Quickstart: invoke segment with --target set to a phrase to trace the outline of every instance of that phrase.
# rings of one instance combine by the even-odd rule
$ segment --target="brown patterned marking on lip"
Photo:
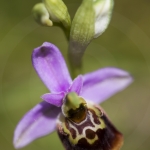
[[[76,131],[72,128],[70,128],[70,131],[73,139],[77,138],[76,137]]]
[[[98,140],[96,140],[93,144],[89,144],[86,138],[87,137],[80,138],[77,144],[73,144],[69,139],[69,136],[66,134],[61,134],[63,133],[58,130],[57,131],[60,138],[65,148],[65,150],[120,150],[121,147],[123,143],[123,137],[121,133],[114,127],[104,112],[103,116],[101,116],[101,119],[105,122],[106,126],[106,128],[102,129],[99,128],[94,134],[98,136]],[[82,124],[79,124],[79,128],[81,126]],[[70,124],[70,121],[69,123],[66,124]],[[67,121],[67,120],[68,119],[64,120]],[[75,123],[74,127],[76,125]],[[99,117],[98,115],[97,117]],[[77,127],[78,129],[78,126]]]
[[[94,118],[94,123],[98,125],[100,125],[101,124],[98,117],[94,111],[95,110],[89,109],[88,109],[92,114],[93,120]],[[95,109],[96,109],[96,108],[95,107]]]
[[[69,124],[66,118],[65,121],[65,125],[68,130],[69,130]]]
[[[78,147],[88,148],[89,146],[89,144],[85,138],[83,138],[79,140],[77,146]]]
[[[111,141],[112,143],[111,139],[112,140],[111,138],[114,138],[110,135],[109,134],[109,133],[107,129],[99,129],[96,131],[96,135],[100,138],[93,143],[94,144],[89,144],[85,138],[83,138],[79,140],[77,146],[76,144],[77,149],[82,150],[82,148],[85,148],[85,150],[112,150],[111,147]]]
[[[77,138],[76,137],[76,131],[72,128],[70,127],[67,119],[65,119],[65,124],[66,128],[70,131],[71,134],[73,139]]]
[[[123,142],[123,137],[121,133],[116,129],[107,117],[105,114],[103,117],[102,117],[105,122],[107,125],[107,135],[109,138],[109,140],[108,140],[110,144],[111,148],[111,150],[120,150],[121,146],[122,148]]]
[[[86,137],[89,139],[94,139],[96,135],[95,132],[90,129],[88,129],[84,132],[86,133]]]
[[[91,122],[90,117],[88,113],[87,112],[87,116],[85,121],[81,124],[77,124],[73,122],[70,121],[71,124],[78,130],[79,134],[82,134],[84,128],[87,127],[95,127],[95,125],[93,125],[92,120]]]

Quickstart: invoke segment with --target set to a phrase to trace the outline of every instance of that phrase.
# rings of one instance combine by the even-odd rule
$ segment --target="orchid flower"
[[[79,75],[73,81],[71,78],[65,62],[63,57],[58,48],[54,45],[50,43],[46,42],[42,46],[35,48],[32,54],[32,60],[33,66],[39,76],[50,92],[43,95],[42,96],[43,101],[30,110],[21,120],[17,126],[14,133],[14,145],[16,149],[21,148],[27,145],[36,139],[43,136],[47,135],[51,133],[57,129],[58,134],[66,149],[67,150],[79,150],[83,148],[90,149],[95,149],[99,150],[104,148],[109,149],[115,150],[119,149],[122,144],[122,136],[120,132],[112,125],[103,109],[98,105],[116,93],[122,90],[128,86],[132,82],[132,78],[129,73],[124,71],[120,69],[110,67],[101,69],[84,75]]]

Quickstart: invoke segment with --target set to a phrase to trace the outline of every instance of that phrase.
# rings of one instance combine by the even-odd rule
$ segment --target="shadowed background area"
[[[83,60],[83,74],[103,67],[112,66],[123,69],[131,73],[134,78],[134,83],[125,90],[117,94],[101,104],[114,124],[124,135],[125,141],[122,150],[146,150],[150,149],[150,116],[150,57],[150,6],[150,0],[125,0],[123,1],[115,0],[115,5],[112,17],[112,19],[108,28],[100,37],[92,41],[85,53]],[[18,0],[12,1],[1,0],[0,3],[0,79],[0,149],[5,150],[13,150],[12,140],[15,127],[24,114],[33,107],[33,106],[41,101],[40,96],[48,91],[35,72],[31,63],[31,54],[33,49],[41,45],[45,41],[53,43],[59,47],[65,58],[67,61],[67,42],[61,29],[57,27],[51,27],[51,28],[39,26],[33,19],[31,12],[33,5],[41,1],[31,0],[22,1]],[[24,150],[63,150],[62,145],[58,138],[56,131],[50,135],[39,139],[23,149]],[[73,17],[75,12],[81,1],[82,0],[64,0],[72,17]]]

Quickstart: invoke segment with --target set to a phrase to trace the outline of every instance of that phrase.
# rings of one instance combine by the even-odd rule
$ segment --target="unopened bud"
[[[33,8],[33,15],[35,20],[40,24],[46,26],[52,26],[53,24],[53,23],[49,18],[49,14],[46,8],[45,9],[45,5],[43,3],[40,3],[36,4]]]
[[[82,4],[81,4],[76,13],[72,23],[71,31],[70,35],[72,40],[74,41],[78,41],[82,45],[87,45],[93,37],[94,35],[94,29],[95,13],[93,9],[93,4],[92,0],[83,0]]]
[[[68,10],[66,6],[62,0],[43,0],[43,4],[44,4],[49,14],[52,21],[55,22],[59,22],[57,23],[61,22],[65,28],[70,29],[71,23],[70,16],[68,12]]]

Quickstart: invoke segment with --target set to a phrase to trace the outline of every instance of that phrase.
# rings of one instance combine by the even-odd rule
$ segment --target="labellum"
[[[62,106],[62,112],[59,116],[57,122],[57,131],[60,138],[66,150],[119,150],[121,147],[123,143],[123,137],[121,133],[114,127],[108,118],[106,114],[100,106],[88,103],[81,97],[79,97],[76,93],[70,92],[72,93],[68,93],[66,97]]]

